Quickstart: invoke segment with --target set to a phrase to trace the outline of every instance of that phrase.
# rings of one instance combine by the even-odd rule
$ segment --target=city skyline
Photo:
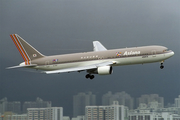
[[[110,93],[116,95],[114,94],[120,93],[124,93],[129,94],[124,91],[118,91],[120,92],[117,91],[112,93],[112,91],[108,91],[107,93],[102,93],[102,95],[100,96],[95,96],[99,99],[96,99],[96,104],[98,105],[102,104],[102,105],[106,105],[107,104],[103,104],[103,100],[104,99],[102,99],[104,95],[106,95]],[[134,103],[137,102],[137,99],[142,97],[147,96],[155,95],[159,96],[159,94],[154,93],[150,94],[143,94],[138,96],[140,97],[133,97],[131,98],[135,100],[133,101]],[[161,97],[163,98],[163,103],[164,103],[165,106],[169,104],[170,103],[170,104],[174,103],[175,100],[173,99],[175,98],[180,96],[180,95],[175,96],[177,97],[171,98],[171,102],[165,102],[164,101],[166,101],[166,97],[165,99],[162,95]],[[96,95],[98,94],[91,92],[93,91],[89,91],[87,92],[80,92],[76,94],[72,95],[72,103],[73,101],[73,96],[74,96],[81,93],[85,94],[88,93],[86,94],[91,93]],[[10,100],[10,102],[17,101],[24,102],[22,103],[31,102],[34,100],[28,100],[22,101],[18,99],[14,100]],[[7,97],[4,97],[0,98],[0,100],[3,99],[7,99]],[[37,100],[37,99],[41,99],[42,100],[40,97],[36,97],[36,102]],[[51,100],[47,100],[50,102],[51,102]],[[112,103],[112,102],[113,101],[109,102]],[[129,95],[131,96],[130,93]],[[45,101],[47,101],[46,99]]]
[[[143,120],[152,120],[156,119],[171,120],[179,120],[180,118],[180,107],[179,109],[180,94],[177,99],[176,97],[175,100],[175,106],[165,108],[158,102],[162,102],[160,97],[156,94],[155,94],[148,95],[142,95],[141,97],[142,99],[146,98],[145,99],[144,103],[141,103],[137,109],[133,109],[131,110],[126,106],[122,105],[117,101],[113,101],[113,103],[109,105],[105,105],[97,106],[98,105],[83,106],[85,107],[84,111],[86,111],[81,115],[74,116],[71,120],[109,120],[107,119],[116,120],[137,120],[137,118]],[[8,111],[3,114],[0,113],[0,120],[18,120],[37,119],[41,119],[66,120],[70,120],[70,116],[64,116],[63,113],[63,107],[49,107],[51,106],[44,108],[27,108],[28,113],[22,114],[17,114],[10,111]],[[85,97],[89,97],[93,95],[92,93],[87,94],[79,93],[80,94],[76,95],[77,98],[85,96]],[[83,99],[85,103],[89,99],[90,98]],[[38,98],[39,102],[43,102],[42,99]],[[147,104],[145,103],[147,98],[148,101],[150,102]],[[154,97],[156,101],[152,101]],[[3,99],[6,100],[8,99]]]
[[[124,93],[130,95],[128,96],[134,98],[136,102],[136,99],[147,95],[158,95],[164,98],[165,99],[164,103],[166,104],[174,102],[174,98],[175,98],[180,95],[178,94],[174,97],[170,98],[171,100],[170,101],[172,102],[168,102],[165,97],[160,95],[157,93],[152,93],[146,94],[148,93],[137,95],[139,96],[134,96],[125,91],[106,91],[108,92],[101,93],[100,96],[97,98],[100,99],[104,96],[102,95],[108,95],[110,92],[111,94]],[[99,95],[99,93],[98,92],[88,91],[79,91],[81,92],[77,92],[72,95],[72,96],[76,95],[80,93],[86,93],[84,94],[88,93],[86,94],[91,93],[97,95]],[[26,102],[35,100],[40,99],[41,99],[43,98],[38,96],[34,98],[29,100],[24,100],[21,102]],[[99,102],[96,104],[103,103],[103,101],[101,100],[96,100]],[[5,97],[1,97],[0,100],[4,98],[8,98],[9,99],[8,97],[4,96]],[[18,99],[14,100],[9,100],[12,101],[21,101]],[[50,100],[45,100],[48,101],[52,101]],[[73,97],[72,98],[73,100]]]
[[[73,110],[73,116],[72,114],[68,114],[68,116],[74,117],[84,115],[85,113],[85,107],[88,106],[108,106],[114,104],[114,100],[115,101],[117,101],[119,105],[123,105],[127,107],[129,110],[133,110],[138,108],[142,105],[139,104],[144,104],[148,105],[152,102],[157,102],[159,108],[167,108],[167,105],[164,105],[164,98],[160,96],[157,94],[144,94],[137,98],[133,98],[127,93],[125,91],[112,93],[113,92],[109,91],[101,96],[101,99],[102,103],[100,104],[96,104],[97,100],[96,99],[97,96],[91,92],[90,91],[86,93],[82,92],[81,92],[75,95],[73,95],[72,100],[73,106],[71,110],[72,112]],[[6,98],[0,99],[0,113],[2,113],[2,109],[5,104],[9,105],[10,104],[14,103],[18,103],[18,107],[16,104],[16,108],[22,108],[20,109],[15,109],[15,111],[12,107],[14,106],[8,106],[11,108],[6,108],[8,111],[11,109],[16,113],[16,111],[18,111],[17,113],[19,114],[26,113],[27,108],[38,108],[57,107],[63,107],[61,106],[56,106],[50,105],[54,103],[50,101],[45,101],[38,97],[37,96],[36,101],[24,101],[24,103],[22,103],[19,101],[8,101],[8,99]],[[171,107],[179,107],[180,103],[180,95],[179,95],[175,98],[173,103],[171,103]],[[126,100],[123,103],[121,98],[119,102],[118,99],[114,99],[114,96],[118,96],[117,95],[127,96],[126,97],[122,100]],[[135,101],[132,102],[134,103],[129,104],[127,97],[133,99],[138,99]],[[109,104],[104,104],[103,101],[105,99],[113,100],[113,101],[108,103]],[[106,98],[103,97],[109,95],[107,94],[111,95],[110,97]],[[133,108],[130,107],[133,106],[137,106]],[[65,107],[64,111],[64,113],[66,109]],[[25,109],[24,107],[26,107],[26,111]],[[4,108],[4,112],[5,112],[5,108]],[[126,103],[127,101],[128,103]]]

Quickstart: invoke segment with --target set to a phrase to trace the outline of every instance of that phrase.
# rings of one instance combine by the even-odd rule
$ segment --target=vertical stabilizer
[[[94,51],[106,51],[107,49],[98,41],[93,41]]]
[[[26,65],[30,65],[32,60],[40,58],[44,56],[43,54],[42,54],[33,47],[22,38],[18,35],[16,34],[11,34],[10,37],[11,37],[13,41],[20,53],[25,62]]]

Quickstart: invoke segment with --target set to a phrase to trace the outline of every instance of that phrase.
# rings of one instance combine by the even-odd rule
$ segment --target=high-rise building
[[[96,104],[96,95],[92,94],[92,92],[88,92],[90,93],[85,94],[87,93],[78,93],[78,94],[73,96],[73,115],[74,117],[78,116],[85,115],[85,106],[97,105]]]
[[[21,112],[21,102],[19,101],[12,101],[14,102],[9,102],[7,103],[7,107],[6,111],[12,111],[13,113],[20,114]]]
[[[37,101],[31,102],[33,101],[25,101],[23,105],[23,113],[27,113],[27,108],[42,108],[51,107],[51,101],[44,101],[40,98],[39,97],[35,100]]]
[[[175,98],[175,107],[179,107],[180,109],[180,94],[178,98]]]
[[[63,120],[63,108],[61,107],[51,107],[47,108],[29,108],[27,109],[28,113],[27,112],[28,116],[28,120]]]
[[[102,98],[102,105],[112,105],[110,103],[110,99],[113,95],[111,91],[109,91],[109,92],[103,95]]]
[[[148,104],[147,105],[151,102],[157,101],[159,103],[159,107],[164,108],[164,98],[163,97],[159,97],[159,95],[157,94],[152,94],[148,95],[142,95],[141,97],[137,98],[137,106],[138,106],[142,103]]]
[[[63,120],[70,120],[70,117],[68,116],[63,116]]]
[[[6,97],[0,100],[0,113],[2,113],[2,114],[7,111],[10,111],[14,113],[19,114],[21,113],[21,102],[19,101],[8,102]]]
[[[102,98],[102,105],[110,105],[114,102],[112,101],[118,101],[120,105],[122,105],[126,106],[130,109],[133,109],[134,107],[134,97],[133,99],[130,95],[123,91],[124,92],[118,92],[114,94],[113,95],[111,91],[107,92],[109,93],[103,95]]]
[[[85,120],[85,116],[86,115],[82,116],[73,117],[71,120]]]
[[[146,103],[141,103],[138,109],[133,110],[129,111],[129,120],[180,120],[180,115],[178,111],[178,108],[159,108],[159,103],[156,101],[152,102],[150,102],[149,105],[144,104]]]
[[[119,106],[118,101],[114,101],[113,105],[105,106],[86,106],[86,110],[85,119],[88,120],[128,120],[128,107],[123,106],[125,105],[120,105]]]
[[[158,113],[160,112],[152,112],[146,111],[144,112],[139,112],[129,113],[129,120],[179,120],[180,119],[180,115],[176,114],[172,114],[167,112]]]
[[[20,115],[7,115],[7,120],[29,120],[27,118],[27,114],[24,114]]]
[[[0,100],[0,113],[3,114],[6,110],[7,106],[7,102],[8,102],[6,97]]]

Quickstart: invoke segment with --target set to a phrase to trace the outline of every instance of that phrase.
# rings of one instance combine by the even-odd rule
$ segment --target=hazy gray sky
[[[35,100],[36,97],[40,97],[45,100],[50,100],[53,102],[53,106],[59,106],[64,107],[64,115],[72,115],[72,95],[79,93],[77,92],[91,91],[100,96],[108,91],[118,92],[125,91],[133,97],[140,97],[140,95],[145,94],[155,93],[165,98],[165,102],[174,102],[174,98],[180,94],[180,63],[179,65],[180,57],[180,0],[50,0],[1,0],[0,3],[0,83],[0,98],[7,97],[9,101],[16,101]],[[23,61],[18,51],[12,41],[9,35],[13,33],[17,33],[28,42],[42,53],[46,55],[92,51],[92,41],[99,40],[107,49],[149,45],[160,45],[165,46],[174,51],[175,55],[164,63],[165,67],[162,71],[159,67],[160,63],[147,64],[143,65],[123,66],[113,68],[114,72],[112,75],[106,76],[102,76],[96,75],[96,78],[92,81],[85,79],[85,72],[79,73],[49,75],[24,71],[22,69],[10,70],[5,70],[6,67],[17,65]]]

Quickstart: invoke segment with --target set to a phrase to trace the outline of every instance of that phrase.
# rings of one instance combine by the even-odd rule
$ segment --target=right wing
[[[99,67],[111,65],[116,63],[115,62],[107,61],[109,62],[104,62],[96,64],[89,65],[85,66],[79,67],[70,68],[57,70],[49,71],[45,71],[46,74],[60,73],[69,72],[81,71],[95,69]]]
[[[93,41],[94,51],[106,51],[107,49],[98,41]]]

